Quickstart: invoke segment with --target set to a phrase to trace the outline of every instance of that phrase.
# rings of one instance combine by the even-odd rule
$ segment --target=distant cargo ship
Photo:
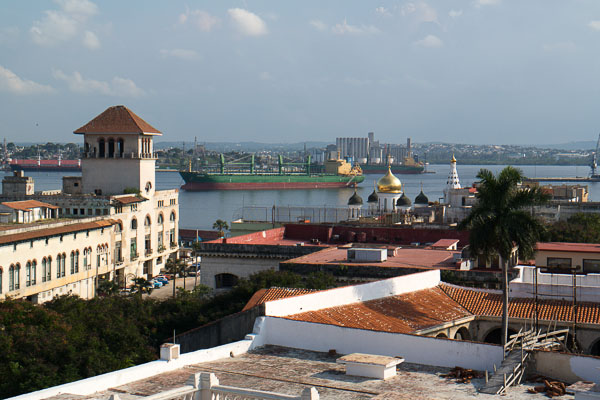
[[[425,164],[421,162],[417,162],[411,157],[407,157],[402,164],[392,164],[391,169],[392,173],[397,174],[417,174],[424,173],[425,169]],[[388,169],[387,164],[367,164],[361,165],[363,173],[368,174],[383,174],[387,173]]]
[[[220,155],[220,163],[217,170],[211,170],[211,166],[198,171],[180,171],[180,173],[185,182],[181,189],[188,191],[223,190],[307,189],[324,188],[336,188],[353,186],[365,180],[360,167],[352,165],[344,160],[328,160],[325,164],[325,172],[312,172],[311,160],[310,155],[305,163],[284,163],[280,155],[277,169],[257,168],[252,154],[250,163],[235,163],[225,164],[224,155]]]
[[[19,160],[17,159],[12,159],[8,164],[9,168],[14,171],[22,170],[27,171],[37,171],[50,172],[54,171],[61,172],[65,172],[69,171],[76,172],[81,172],[81,160],[71,160],[58,158],[58,160],[28,159]]]

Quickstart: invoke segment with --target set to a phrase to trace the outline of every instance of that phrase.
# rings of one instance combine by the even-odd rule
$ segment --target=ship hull
[[[395,174],[420,174],[424,172],[424,166],[417,165],[413,166],[399,165],[391,165],[391,172]],[[366,164],[360,166],[364,174],[383,174],[387,173],[387,166],[379,165],[372,165]]]
[[[21,170],[26,171],[52,172],[80,172],[82,171],[81,167],[75,166],[74,167],[70,166],[40,166],[34,165],[36,166],[22,165],[10,165],[10,169],[13,171],[17,171]]]
[[[222,175],[214,175],[200,174],[192,172],[185,172],[181,171],[180,174],[186,183],[181,188],[188,191],[231,190],[267,190],[300,189],[340,188],[353,186],[364,180],[364,176],[357,176],[353,177],[330,175],[255,175],[248,174]]]

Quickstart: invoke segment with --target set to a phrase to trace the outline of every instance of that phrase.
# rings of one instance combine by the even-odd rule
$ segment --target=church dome
[[[399,207],[410,207],[412,203],[411,202],[411,201],[406,194],[403,193],[401,197],[398,200],[396,204]]]
[[[351,205],[363,205],[363,199],[357,194],[356,189],[354,193],[349,199],[348,202],[349,207]]]
[[[415,199],[415,205],[419,204],[420,205],[428,205],[429,203],[428,197],[424,194],[422,190],[421,191],[417,196]]]
[[[391,167],[388,167],[388,171],[385,176],[384,176],[377,181],[377,186],[378,192],[383,193],[400,193],[402,185],[400,180],[391,172]]]
[[[379,199],[379,197],[377,194],[375,188],[372,193],[368,196],[368,198],[367,202],[370,203],[378,203]]]

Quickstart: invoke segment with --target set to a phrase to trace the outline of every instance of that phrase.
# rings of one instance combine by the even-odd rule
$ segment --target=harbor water
[[[241,215],[241,209],[246,206],[268,207],[281,206],[345,207],[349,198],[353,194],[354,188],[287,190],[261,190],[257,191],[247,190],[192,192],[180,191],[180,228],[211,229],[215,219],[231,220]],[[451,167],[447,165],[428,165],[430,173],[411,175],[397,175],[403,185],[403,190],[412,201],[422,189],[430,201],[440,200]],[[585,177],[589,172],[589,167],[583,166],[519,166],[526,176],[533,178],[540,177]],[[34,178],[36,191],[43,190],[60,189],[62,185],[62,176],[76,174],[53,172],[28,172],[25,174]],[[477,180],[476,176],[481,168],[486,168],[497,174],[504,165],[459,165],[457,167],[460,180],[462,186],[470,186]],[[156,172],[156,186],[157,190],[178,188],[184,183],[177,172]],[[365,175],[365,180],[357,188],[358,194],[366,201],[380,175]],[[600,182],[583,182],[582,185],[588,185],[591,200],[600,200]],[[556,185],[561,183],[552,182]]]

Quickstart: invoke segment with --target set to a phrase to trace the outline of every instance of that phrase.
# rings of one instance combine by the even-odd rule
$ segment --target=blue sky
[[[0,136],[12,141],[80,141],[71,132],[111,105],[124,104],[164,133],[163,140],[231,141],[294,142],[313,140],[334,142],[336,136],[364,136],[371,130],[382,141],[403,143],[408,136],[416,142],[432,141],[503,144],[560,143],[576,140],[594,140],[600,129],[600,1],[592,0],[348,1],[102,1],[79,0],[7,1],[0,2]]]

